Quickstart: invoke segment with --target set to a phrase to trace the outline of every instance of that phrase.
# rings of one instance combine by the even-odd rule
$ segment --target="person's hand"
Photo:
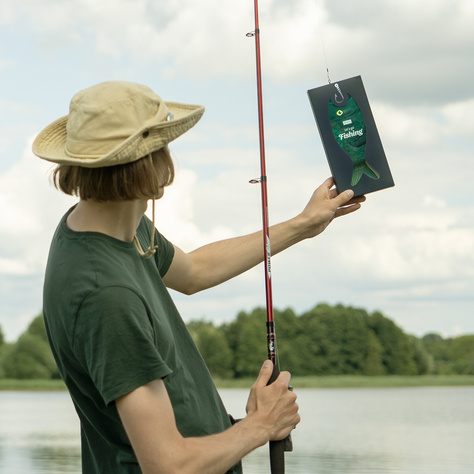
[[[361,203],[366,200],[365,196],[360,196],[353,198],[354,194],[352,190],[343,191],[339,195],[334,187],[334,182],[333,178],[328,178],[323,184],[316,189],[307,205],[303,211],[298,217],[303,228],[303,233],[305,238],[311,238],[323,232],[334,218],[349,214],[357,210],[361,207]]]
[[[268,385],[273,369],[273,363],[269,360],[265,360],[258,377],[252,387],[250,393],[246,408],[248,416],[258,417],[259,423],[265,425],[268,432],[268,439],[273,441],[285,438],[296,426],[300,421],[299,408],[296,402],[297,395],[288,389],[291,376],[289,372],[281,372],[278,377],[272,384]]]

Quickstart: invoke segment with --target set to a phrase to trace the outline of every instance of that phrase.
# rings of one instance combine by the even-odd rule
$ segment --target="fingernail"
[[[263,365],[263,367],[271,367],[272,365],[271,361],[270,360],[266,360]]]
[[[352,198],[354,195],[354,191],[352,190],[347,190],[346,193],[348,194],[349,198]]]

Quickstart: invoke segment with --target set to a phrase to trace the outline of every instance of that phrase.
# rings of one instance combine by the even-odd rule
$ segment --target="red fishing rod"
[[[263,110],[260,44],[260,35],[258,9],[258,0],[254,0],[255,24],[255,30],[246,35],[255,38],[258,114],[261,176],[260,179],[251,181],[251,183],[261,183],[261,189],[263,228],[264,262],[267,318],[267,339],[268,357],[273,363],[273,372],[268,384],[274,383],[280,372],[277,355],[275,328],[273,309],[272,291],[271,270],[271,251],[269,226],[267,184],[265,152]],[[270,461],[272,474],[284,474],[285,470],[284,455],[284,451],[292,451],[291,438],[289,437],[284,440],[278,441],[270,441]]]

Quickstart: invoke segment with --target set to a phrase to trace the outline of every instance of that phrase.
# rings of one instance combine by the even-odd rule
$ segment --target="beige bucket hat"
[[[33,144],[33,153],[41,158],[55,163],[94,168],[112,166],[133,162],[165,146],[195,125],[203,115],[205,108],[201,106],[164,101],[148,87],[140,84],[120,81],[107,81],[78,92],[72,99],[68,115],[57,120],[40,132]]]

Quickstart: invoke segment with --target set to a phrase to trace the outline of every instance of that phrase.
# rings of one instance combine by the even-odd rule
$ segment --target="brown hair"
[[[66,165],[58,165],[52,173],[52,182],[56,188],[69,195],[78,196],[84,200],[92,199],[99,202],[112,201],[122,201],[140,199],[150,199],[160,194],[160,189],[171,184],[174,179],[174,167],[168,147],[166,146],[148,156],[127,164],[106,167],[94,168]]]

